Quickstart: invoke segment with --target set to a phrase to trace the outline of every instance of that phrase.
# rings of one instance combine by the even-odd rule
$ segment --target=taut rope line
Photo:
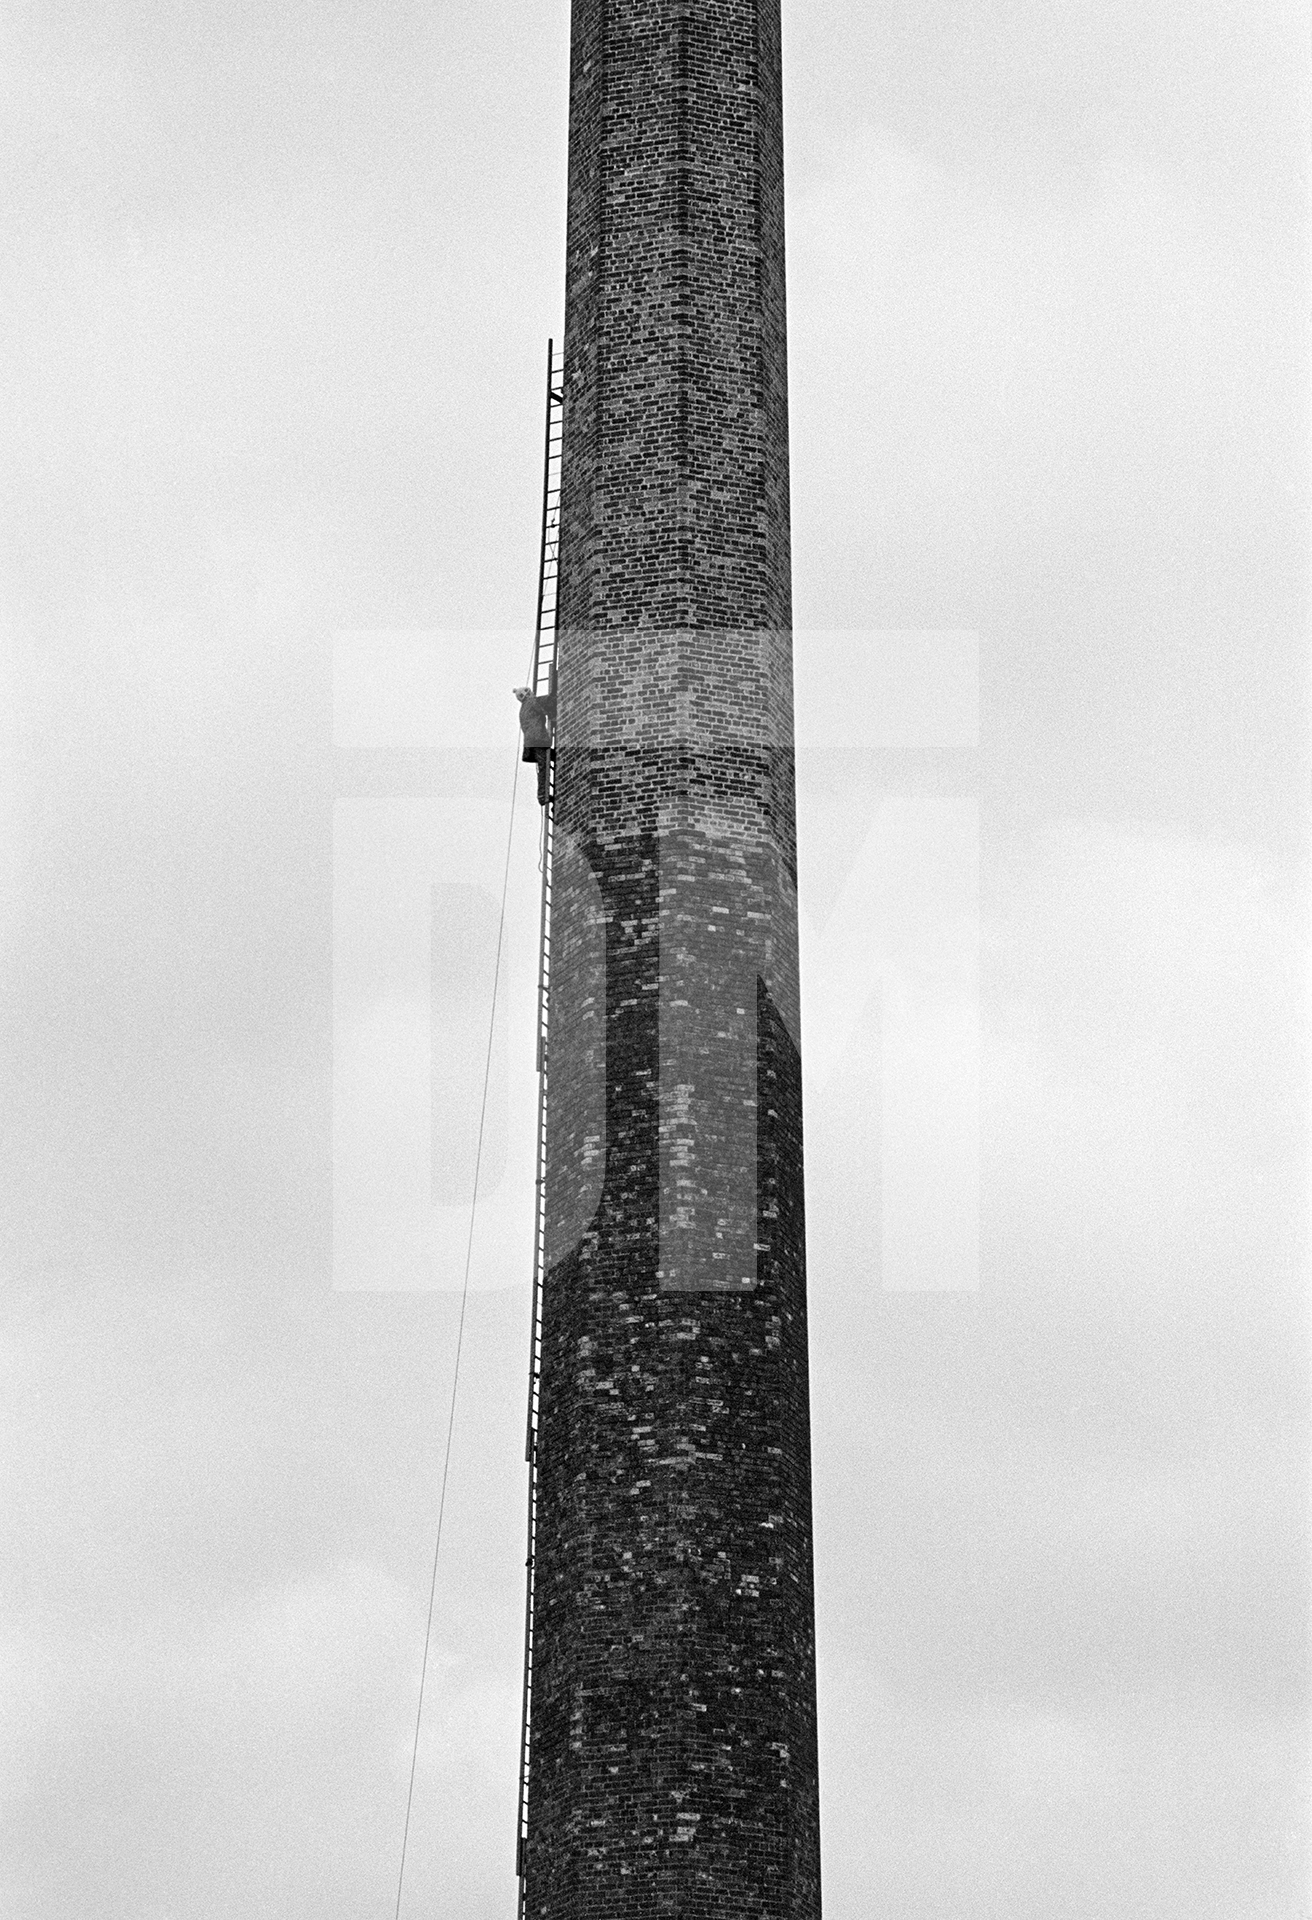
[[[451,1454],[460,1365],[471,1268],[478,1189],[493,1049],[494,1030],[508,891],[520,757],[517,744],[493,980],[488,1042],[480,1111],[469,1228],[442,1474],[416,1718],[396,1897],[395,1920],[400,1920],[425,1688],[435,1604],[437,1573]]]

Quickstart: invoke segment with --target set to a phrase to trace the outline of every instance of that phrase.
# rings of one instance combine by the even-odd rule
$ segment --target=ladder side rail
[[[524,1908],[527,1832],[528,1777],[531,1746],[534,1637],[536,1607],[537,1435],[542,1328],[541,1323],[542,1278],[545,1262],[545,1161],[548,1058],[544,1049],[540,1054],[534,1249],[533,1303],[531,1313],[529,1406],[527,1414],[526,1457],[530,1474],[527,1523],[524,1658],[516,1869],[519,1880],[519,1912],[522,1917]],[[541,971],[544,982],[549,979],[550,869],[552,829],[551,812],[552,793],[549,787],[546,829],[547,844],[543,878],[543,936]]]
[[[552,462],[552,445],[554,350],[554,342],[549,340],[547,356],[543,473],[543,503],[532,683],[536,692],[539,680],[539,660],[542,632],[542,621],[547,565],[548,533],[548,510]]]
[[[546,1243],[545,1201],[552,870],[554,847],[554,751],[547,762],[547,801],[544,810],[540,923],[537,1039],[538,1091],[529,1384],[525,1449],[529,1472],[523,1682],[516,1868],[519,1881],[518,1912],[524,1918],[529,1768],[531,1745],[537,1507],[537,1441],[542,1343],[541,1315]],[[554,343],[548,342],[542,526],[532,682],[534,692],[555,691],[555,620],[560,528],[560,471],[563,395],[558,385]]]
[[[541,1322],[542,1288],[545,1264],[545,1230],[546,1112],[549,1068],[545,1019],[549,998],[552,819],[553,783],[550,778],[544,826],[545,837],[540,929],[538,1065],[538,1109],[536,1151],[532,1302],[530,1321],[530,1360],[525,1452],[529,1474],[526,1558],[524,1657],[516,1868],[520,1884],[520,1907],[523,1911],[529,1758],[530,1754],[536,1583],[537,1434],[542,1331]]]

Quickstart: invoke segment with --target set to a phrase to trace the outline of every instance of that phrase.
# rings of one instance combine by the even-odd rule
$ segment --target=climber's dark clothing
[[[523,760],[536,762],[538,778],[538,802],[544,807],[547,803],[547,796],[555,702],[555,695],[539,696],[525,691],[520,699],[520,722],[523,735]]]
[[[520,702],[520,722],[524,737],[524,760],[535,758],[539,749],[545,749],[550,745],[553,701],[550,696],[544,699],[531,694]]]

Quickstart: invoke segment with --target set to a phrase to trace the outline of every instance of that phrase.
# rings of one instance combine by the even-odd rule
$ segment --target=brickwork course
[[[778,0],[573,0],[554,877],[533,1697],[524,1904],[531,1920],[819,1919],[820,1893],[794,804],[780,27]]]

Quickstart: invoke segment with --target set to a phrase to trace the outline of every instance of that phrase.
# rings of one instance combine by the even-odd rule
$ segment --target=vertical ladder
[[[530,1357],[525,1457],[529,1468],[523,1689],[516,1860],[519,1881],[518,1914],[524,1917],[532,1705],[538,1467],[537,1450],[541,1357],[542,1291],[545,1272],[545,1196],[552,871],[555,782],[554,746],[548,764],[547,800],[542,819],[542,879],[537,1018],[538,1093]],[[538,594],[531,687],[539,695],[555,694],[556,686],[556,616],[560,523],[563,368],[553,342],[548,342],[541,543]]]

